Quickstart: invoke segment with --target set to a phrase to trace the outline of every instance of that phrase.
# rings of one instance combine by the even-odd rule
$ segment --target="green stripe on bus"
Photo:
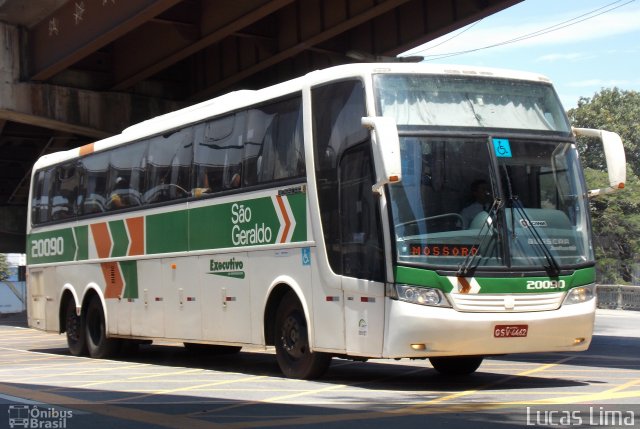
[[[481,294],[520,293],[558,292],[558,289],[527,289],[527,282],[532,281],[541,280],[539,281],[549,280],[549,277],[525,277],[511,278],[477,277],[476,275],[475,279],[479,285]],[[438,275],[435,271],[408,267],[397,266],[395,271],[396,283],[400,283],[437,288],[447,293],[452,291],[453,286],[447,277]],[[590,284],[595,282],[595,268],[591,267],[577,270],[572,275],[566,276],[561,276],[554,280],[565,280],[566,286],[561,290],[566,290],[573,287]]]
[[[288,196],[288,200],[295,218],[296,224],[291,241],[296,242],[307,241],[306,202],[306,194],[300,193]]]
[[[122,273],[125,285],[122,298],[127,299],[138,299],[138,286],[137,265],[137,261],[123,261],[119,263]]]
[[[88,260],[88,226],[84,226],[74,227],[74,231],[76,239],[77,250],[76,255],[76,260]]]
[[[50,263],[69,261],[73,261],[76,255],[76,249],[77,247],[75,242],[72,228],[59,229],[59,230],[30,234],[27,238],[27,264]]]
[[[146,242],[146,254],[152,254],[188,251],[188,222],[189,218],[187,210],[177,211],[145,216],[146,232],[145,236]]]
[[[146,254],[153,254],[262,245],[290,242],[301,242],[307,240],[307,207],[306,194],[301,193],[278,197],[263,197],[247,200],[149,215],[145,216],[145,234]],[[60,262],[79,260],[87,260],[89,256],[89,240],[90,228],[86,225],[72,228],[65,228],[54,231],[30,234],[27,239],[29,264]],[[125,257],[130,243],[124,219],[108,221],[108,226],[113,244],[110,257]]]
[[[113,241],[113,245],[110,257],[117,257],[126,256],[128,247],[129,245],[129,241],[123,220],[119,220],[115,221],[111,221],[108,223],[110,232]]]
[[[191,209],[189,226],[190,238],[190,250],[198,250],[271,244],[276,243],[281,225],[276,210],[279,210],[270,196],[256,199]],[[292,206],[292,211],[296,222],[302,220],[305,224],[306,212],[298,208],[295,212]]]

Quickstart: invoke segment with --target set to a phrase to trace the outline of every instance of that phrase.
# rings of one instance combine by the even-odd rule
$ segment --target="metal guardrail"
[[[640,286],[605,285],[597,285],[597,296],[598,302],[597,307],[603,309],[616,309],[640,311]]]

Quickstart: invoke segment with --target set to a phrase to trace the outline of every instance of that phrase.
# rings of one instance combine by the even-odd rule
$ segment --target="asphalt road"
[[[631,427],[640,425],[640,313],[604,310],[598,310],[595,335],[590,351],[578,353],[511,355],[487,359],[476,373],[469,377],[451,378],[438,375],[426,361],[399,361],[373,360],[366,363],[335,359],[326,377],[316,381],[289,380],[280,376],[272,351],[246,350],[232,356],[213,356],[189,353],[178,345],[162,344],[143,347],[138,353],[115,360],[96,360],[68,355],[64,336],[27,329],[21,317],[0,317],[0,427],[81,428],[260,428],[264,427],[345,428],[482,428],[559,427]]]

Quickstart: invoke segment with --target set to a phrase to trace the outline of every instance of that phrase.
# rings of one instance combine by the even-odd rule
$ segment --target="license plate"
[[[505,338],[522,337],[526,337],[528,333],[528,325],[496,325],[494,329],[494,338]]]

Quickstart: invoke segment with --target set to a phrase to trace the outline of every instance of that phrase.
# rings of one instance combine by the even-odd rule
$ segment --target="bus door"
[[[384,248],[378,200],[372,190],[375,179],[370,140],[348,149],[341,158],[339,169],[340,228],[342,283],[345,300],[345,327],[347,352],[372,356],[380,356],[382,352],[384,321],[384,281],[385,271]]]
[[[379,203],[372,191],[374,173],[371,152],[370,132],[362,125],[362,118],[367,116],[364,82],[358,78],[320,85],[312,89],[312,108],[316,181],[324,244],[328,262],[332,273],[326,273],[319,280],[319,287],[314,289],[314,312],[315,340],[321,347],[346,349],[347,353],[376,356],[382,353],[382,337],[384,322],[384,263]],[[335,332],[345,333],[340,339]]]

